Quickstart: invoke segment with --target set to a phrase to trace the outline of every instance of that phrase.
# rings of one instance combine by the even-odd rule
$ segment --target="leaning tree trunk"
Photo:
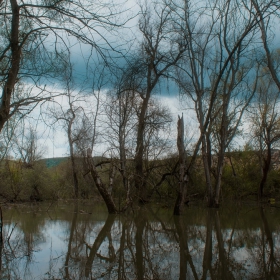
[[[175,215],[181,215],[183,208],[185,197],[186,190],[186,186],[188,179],[187,173],[186,175],[185,172],[185,158],[184,137],[184,126],[183,115],[182,117],[178,116],[177,128],[178,132],[177,141],[177,145],[179,156],[179,185],[177,197],[173,213]]]
[[[110,192],[107,189],[105,185],[99,175],[97,171],[91,155],[91,149],[88,149],[87,154],[87,163],[88,167],[96,186],[104,201],[107,207],[109,214],[114,214],[118,213],[118,211],[116,207]]]

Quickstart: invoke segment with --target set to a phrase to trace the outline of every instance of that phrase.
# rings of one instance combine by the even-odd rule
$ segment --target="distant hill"
[[[45,163],[45,164],[47,167],[48,168],[56,167],[57,166],[61,163],[68,160],[70,158],[68,157],[60,157],[56,158],[49,158],[41,159],[40,161]]]
[[[59,165],[59,164],[68,160],[69,160],[69,157],[58,157],[56,158],[47,158],[39,160],[41,162],[45,163],[46,167],[49,168],[55,167]],[[98,156],[93,158],[95,162],[105,161],[108,160],[107,158]],[[82,158],[76,158],[76,160],[78,163],[81,162]]]

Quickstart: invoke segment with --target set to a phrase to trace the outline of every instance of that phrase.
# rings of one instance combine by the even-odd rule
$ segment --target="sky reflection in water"
[[[279,223],[280,209],[274,208],[242,207],[238,210],[236,206],[218,209],[208,209],[197,206],[188,207],[182,217],[173,217],[171,208],[167,209],[157,205],[134,209],[133,213],[116,216],[108,216],[102,205],[92,205],[88,202],[77,205],[74,203],[50,205],[46,204],[38,204],[32,207],[25,205],[3,209],[4,225],[4,243],[1,256],[1,279],[186,279],[276,279],[280,272],[280,228]]]

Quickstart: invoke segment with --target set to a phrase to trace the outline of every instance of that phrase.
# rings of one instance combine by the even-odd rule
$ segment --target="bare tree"
[[[147,200],[146,185],[144,178],[144,168],[143,164],[144,146],[144,141],[146,126],[146,121],[145,121],[149,106],[149,101],[152,95],[158,88],[161,79],[168,77],[172,68],[176,65],[185,50],[183,45],[177,40],[177,36],[175,32],[171,15],[172,10],[170,5],[166,3],[153,3],[149,6],[148,4],[140,6],[141,11],[141,15],[139,23],[139,29],[143,37],[141,44],[141,49],[137,59],[132,64],[129,74],[134,77],[133,90],[137,91],[141,99],[141,105],[139,109],[136,146],[135,156],[134,160],[135,166],[135,185],[139,193],[139,201],[144,202]]]
[[[73,90],[73,85],[70,78],[68,78],[66,83],[66,87],[64,95],[60,98],[59,102],[52,103],[54,105],[47,108],[47,114],[50,119],[54,119],[53,126],[57,121],[61,127],[65,130],[67,136],[69,148],[70,158],[72,169],[74,192],[75,198],[78,198],[79,194],[78,179],[78,174],[77,165],[75,157],[75,145],[81,136],[79,129],[75,125],[79,118],[83,119],[84,113],[84,108],[86,104],[85,99],[81,92]]]
[[[11,142],[13,151],[20,159],[26,167],[32,167],[35,162],[42,158],[45,152],[46,147],[42,147],[39,143],[39,138],[38,134],[37,127],[30,125],[26,124],[22,119],[20,125],[18,125],[14,134]]]
[[[251,3],[255,10],[255,13],[259,19],[258,26],[261,33],[261,38],[266,59],[265,63],[269,70],[272,78],[280,91],[280,78],[278,73],[279,71],[279,64],[275,63],[274,55],[275,57],[275,51],[271,51],[270,45],[273,45],[273,41],[272,39],[277,31],[273,27],[271,22],[275,20],[279,22],[279,10],[280,6],[278,1],[268,1],[251,0]],[[275,28],[278,24],[274,24]]]
[[[107,129],[106,132],[107,136],[105,136],[106,142],[110,143],[109,152],[114,159],[114,163],[119,171],[122,179],[127,201],[131,199],[133,194],[131,188],[131,183],[136,174],[131,164],[134,157],[135,159],[135,153],[134,149],[137,138],[138,121],[142,106],[142,100],[137,91],[127,90],[127,80],[118,80],[116,88],[107,94],[106,104],[105,102],[106,122]],[[157,100],[151,97],[149,101],[145,119],[145,128],[143,138],[143,153],[142,157],[143,165],[143,177],[142,179],[145,184],[154,185],[154,177],[158,177],[156,170],[162,169],[163,164],[156,161],[165,154],[167,154],[168,145],[169,129],[171,122],[171,116],[168,109]],[[127,78],[126,73],[122,78]]]
[[[243,83],[245,88],[246,81],[244,80],[248,74],[252,66],[248,61],[248,46],[252,46],[254,41],[258,22],[257,16],[246,6],[245,13],[240,13],[243,1],[222,1],[206,2],[202,5],[186,0],[181,7],[174,2],[178,25],[177,29],[182,35],[182,40],[188,46],[184,58],[180,64],[178,72],[178,82],[182,94],[186,94],[193,103],[199,126],[200,135],[198,139],[193,158],[197,156],[198,148],[201,144],[201,150],[207,189],[208,205],[211,207],[219,205],[220,180],[221,176],[225,150],[233,137],[234,133],[230,136],[229,130],[236,131],[244,110],[243,108],[247,106],[250,100],[250,96],[246,97],[245,101],[242,106],[239,106],[239,113],[235,115],[235,126],[234,130],[230,121],[230,113],[233,97],[238,95],[238,91],[237,86]],[[211,173],[212,155],[211,138],[214,121],[218,113],[221,117],[220,130],[219,157],[218,174],[215,193],[213,186]],[[251,47],[250,52],[251,57],[253,53]],[[238,111],[237,106],[234,110]]]
[[[50,82],[54,83],[67,66],[69,62],[68,58],[71,51],[71,46],[77,42],[88,45],[94,50],[104,59],[107,50],[111,48],[107,35],[124,22],[118,23],[117,18],[119,13],[115,5],[102,1],[97,2],[93,5],[92,1],[75,1],[56,0],[46,1],[42,0],[34,2],[30,1],[6,0],[0,2],[1,28],[0,67],[1,71],[0,78],[1,95],[0,108],[0,132],[4,125],[11,116],[23,108],[33,107],[41,101],[47,100],[54,94],[46,91],[46,83]],[[32,92],[30,95],[24,96],[19,95],[17,88],[20,83],[30,84],[32,88],[35,86],[39,89]]]
[[[263,196],[264,188],[266,183],[271,166],[273,149],[278,147],[280,139],[280,127],[279,104],[279,92],[272,78],[267,75],[267,72],[259,86],[258,89],[257,95],[250,109],[250,123],[252,131],[251,131],[253,139],[254,144],[257,148],[260,160],[261,166],[261,179],[259,185],[258,194],[260,200]]]
[[[133,158],[133,144],[135,132],[135,127],[137,122],[137,118],[135,110],[135,103],[137,103],[137,98],[135,92],[125,89],[124,84],[124,74],[121,79],[117,83],[115,89],[107,93],[107,99],[105,105],[107,127],[106,138],[110,145],[110,150],[113,157],[116,158],[119,163],[117,166],[122,178],[123,186],[126,191],[126,200],[130,199],[130,186],[132,175],[131,171],[129,171],[128,161]]]
[[[238,55],[231,61],[231,65],[226,73],[225,77],[221,83],[221,86],[217,95],[217,101],[209,125],[208,142],[207,146],[210,153],[209,159],[213,153],[211,147],[216,148],[217,154],[217,158],[214,175],[215,177],[215,207],[219,206],[221,187],[225,153],[237,133],[246,108],[249,106],[255,94],[258,83],[258,68],[256,72],[252,70],[252,64],[246,65],[246,63],[241,63],[240,59],[245,60],[245,58]],[[210,170],[213,162],[209,161]],[[209,135],[211,136],[212,133],[212,139],[209,139]]]

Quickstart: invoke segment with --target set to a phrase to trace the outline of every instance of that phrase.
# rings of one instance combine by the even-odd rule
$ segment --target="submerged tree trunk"
[[[104,201],[107,207],[109,214],[114,214],[118,213],[118,211],[116,207],[112,197],[110,193],[107,189],[105,185],[99,175],[97,171],[91,155],[91,149],[88,149],[87,154],[87,163],[88,167],[96,186]]]
[[[177,129],[178,133],[177,140],[177,145],[179,156],[179,185],[177,197],[173,213],[175,215],[181,215],[183,208],[183,207],[185,200],[186,187],[188,179],[188,177],[186,173],[185,172],[185,158],[184,137],[184,126],[183,115],[182,117],[178,116]]]

